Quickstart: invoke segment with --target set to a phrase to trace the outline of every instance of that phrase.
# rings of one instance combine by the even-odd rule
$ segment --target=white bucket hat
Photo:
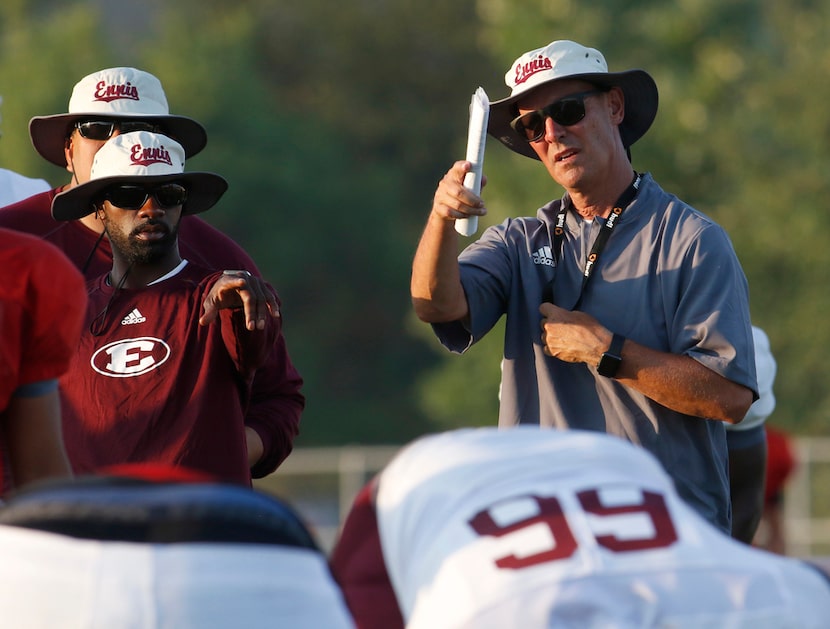
[[[77,121],[88,119],[100,120],[130,118],[158,121],[165,133],[175,138],[185,149],[187,157],[193,157],[206,146],[207,135],[203,126],[191,118],[170,114],[165,94],[160,81],[152,74],[130,67],[116,67],[102,70],[86,76],[75,85],[68,106],[68,113],[35,117],[30,120],[29,128],[32,144],[39,154],[51,163],[63,167],[67,166],[64,151],[65,141]]]
[[[539,86],[561,79],[583,80],[600,87],[610,88],[616,85],[622,89],[625,100],[625,117],[619,128],[624,146],[628,148],[647,131],[656,116],[658,105],[658,90],[652,77],[642,69],[611,73],[603,56],[599,51],[568,40],[557,40],[544,47],[527,52],[515,61],[505,75],[505,83],[512,90],[509,97],[491,103],[489,117],[488,132],[512,150],[522,155],[538,159],[530,144],[510,127],[510,122],[518,115],[515,104],[520,98]]]
[[[52,216],[57,220],[65,221],[79,219],[93,212],[95,202],[104,190],[114,184],[147,184],[170,182],[179,183],[187,189],[187,198],[183,206],[183,213],[194,214],[209,210],[227,190],[227,181],[219,175],[207,172],[184,172],[185,154],[183,146],[167,136],[144,131],[138,131],[115,136],[106,142],[95,155],[89,181],[56,195],[52,203]]]

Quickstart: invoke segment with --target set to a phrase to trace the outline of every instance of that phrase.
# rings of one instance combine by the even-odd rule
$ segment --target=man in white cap
[[[661,189],[650,175],[633,171],[629,148],[648,130],[657,112],[658,92],[652,77],[641,69],[610,73],[601,52],[570,41],[556,41],[519,57],[504,76],[512,95],[491,105],[488,132],[520,155],[539,160],[566,194],[538,210],[536,217],[513,218],[487,230],[459,256],[455,220],[486,213],[483,200],[462,185],[471,163],[456,161],[438,185],[430,215],[413,262],[411,289],[415,311],[422,320],[431,323],[440,341],[453,352],[463,352],[487,333],[503,314],[507,316],[499,423],[503,428],[525,422],[560,428],[580,428],[608,432],[645,447],[668,469],[682,496],[708,520],[726,532],[731,531],[726,444],[723,422],[739,422],[757,396],[746,279],[727,234],[713,221]]]
[[[73,221],[92,212],[101,220],[114,256],[110,271],[90,282],[87,321],[67,376],[60,381],[65,446],[75,473],[93,472],[107,465],[131,462],[158,462],[203,470],[222,480],[250,487],[251,481],[248,448],[250,427],[245,425],[245,410],[251,397],[251,380],[279,338],[281,326],[277,296],[269,285],[246,270],[215,271],[182,257],[176,239],[181,217],[210,210],[228,188],[224,178],[209,172],[184,172],[185,149],[168,136],[140,130],[113,137],[96,153],[88,181],[56,195],[51,206],[55,220]]]
[[[206,146],[207,138],[204,128],[192,118],[170,114],[165,94],[158,79],[149,73],[128,66],[101,70],[86,76],[75,85],[69,101],[67,113],[33,117],[28,125],[33,147],[47,161],[68,171],[71,177],[68,183],[53,190],[39,194],[3,209],[0,213],[0,225],[41,236],[60,247],[87,276],[96,276],[110,268],[111,258],[107,243],[102,239],[103,229],[94,214],[82,217],[75,223],[56,223],[51,215],[51,202],[55,195],[89,180],[91,164],[97,151],[110,138],[122,132],[143,130],[165,133],[182,144],[188,157],[194,156]],[[184,223],[183,229],[192,222],[196,230],[204,230],[205,222],[198,219]],[[207,238],[216,238],[207,231]]]
[[[37,235],[59,247],[89,279],[97,277],[112,267],[112,252],[101,222],[93,212],[69,222],[56,222],[51,215],[51,204],[56,195],[88,181],[94,156],[108,139],[129,131],[163,132],[180,143],[189,158],[204,149],[207,139],[204,127],[191,118],[171,114],[161,83],[152,74],[130,67],[115,67],[98,71],[83,78],[74,87],[66,113],[32,118],[29,129],[33,146],[46,160],[69,171],[72,177],[66,185],[30,197],[0,210],[0,226]],[[291,361],[284,338],[281,334],[268,360],[255,374],[251,403],[246,416],[252,472],[257,479],[271,473],[291,452],[305,402],[301,392],[303,381]],[[180,225],[178,239],[182,256],[211,269],[244,269],[260,276],[255,263],[237,243],[198,217],[186,215]]]
[[[422,437],[406,447],[358,494],[331,555],[331,567],[360,629],[503,628],[671,627],[677,629],[712,627],[824,628],[830,613],[830,588],[824,559],[823,568],[798,560],[781,557],[742,544],[704,520],[678,496],[674,483],[651,454],[622,440],[598,432],[541,430],[529,425],[505,431],[492,428],[466,429]]]
[[[47,191],[50,187],[46,180],[27,177],[11,170],[0,168],[0,207],[10,204],[40,192]],[[0,95],[0,106],[3,100]]]

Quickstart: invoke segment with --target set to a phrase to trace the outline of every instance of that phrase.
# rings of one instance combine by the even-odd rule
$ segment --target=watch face
[[[601,358],[598,367],[598,373],[605,377],[613,377],[616,373],[621,362],[621,357],[613,355],[607,352]]]
[[[622,360],[621,353],[625,338],[619,334],[614,334],[609,349],[602,356],[597,368],[598,373],[605,377],[615,377]]]

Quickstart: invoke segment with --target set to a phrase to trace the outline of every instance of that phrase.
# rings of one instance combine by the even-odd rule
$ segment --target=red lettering
[[[503,537],[534,525],[542,524],[548,527],[554,540],[552,548],[526,555],[516,553],[494,559],[496,566],[502,569],[520,569],[546,562],[569,558],[576,552],[579,543],[571,528],[558,499],[554,497],[518,496],[492,505],[476,514],[468,523],[477,534],[482,536]],[[600,534],[590,532],[598,545],[614,553],[651,550],[670,546],[678,540],[678,535],[663,496],[659,493],[636,489],[641,498],[634,503],[609,505],[603,504],[600,490],[592,489],[577,493],[576,498],[585,513],[599,519],[604,529],[612,532]],[[536,515],[504,525],[499,525],[492,516],[493,509],[520,500],[534,502],[539,509]],[[650,521],[649,526],[640,521],[628,525],[617,534],[613,532],[617,517],[638,514],[646,515]]]
[[[542,498],[534,496],[518,498],[534,500],[538,507],[537,515],[510,524],[506,526],[499,526],[487,510],[478,513],[469,523],[476,532],[484,536],[502,537],[536,524],[543,524],[549,528],[556,543],[552,549],[523,557],[519,557],[513,554],[495,560],[497,567],[505,569],[520,569],[546,562],[570,557],[577,548],[577,542],[571,531],[559,502],[556,498]]]
[[[124,85],[108,85],[102,80],[96,86],[93,99],[101,101],[108,102],[121,99],[140,100],[137,88],[128,82]]]
[[[601,503],[600,494],[597,490],[579,492],[577,496],[583,509],[590,514],[607,518],[622,515],[643,513],[648,516],[654,528],[652,535],[645,534],[642,538],[624,539],[612,534],[596,536],[597,542],[602,546],[615,552],[622,552],[666,547],[677,541],[677,534],[664,500],[660,494],[642,490],[642,502],[628,505],[606,506]]]
[[[168,151],[163,146],[157,147],[143,147],[139,144],[132,146],[130,158],[133,164],[140,165],[148,165],[154,163],[164,163],[172,166],[172,160]]]
[[[518,85],[526,81],[537,72],[550,69],[552,68],[552,64],[549,58],[541,55],[540,56],[524,64],[517,64],[515,71],[515,77],[514,81],[516,85]]]

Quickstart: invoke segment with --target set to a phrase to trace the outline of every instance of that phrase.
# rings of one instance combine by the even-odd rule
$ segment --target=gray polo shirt
[[[585,259],[601,226],[601,220],[586,221],[569,211],[559,263],[554,261],[552,234],[557,212],[566,198],[541,207],[536,218],[515,218],[488,229],[460,255],[461,276],[471,315],[469,332],[459,322],[433,325],[438,338],[451,351],[462,352],[486,334],[502,315],[507,315],[499,425],[505,427],[526,423],[558,428],[576,428],[608,432],[643,446],[657,456],[674,480],[681,495],[708,520],[728,533],[731,526],[725,433],[722,423],[677,413],[616,382],[598,375],[594,366],[568,363],[546,356],[542,350],[539,305],[553,294],[553,303],[571,310],[580,295]],[[625,210],[610,237],[586,289],[580,307],[610,330],[656,350],[687,355],[719,374],[757,392],[747,282],[732,245],[723,228],[664,190],[646,173],[637,197]]]

